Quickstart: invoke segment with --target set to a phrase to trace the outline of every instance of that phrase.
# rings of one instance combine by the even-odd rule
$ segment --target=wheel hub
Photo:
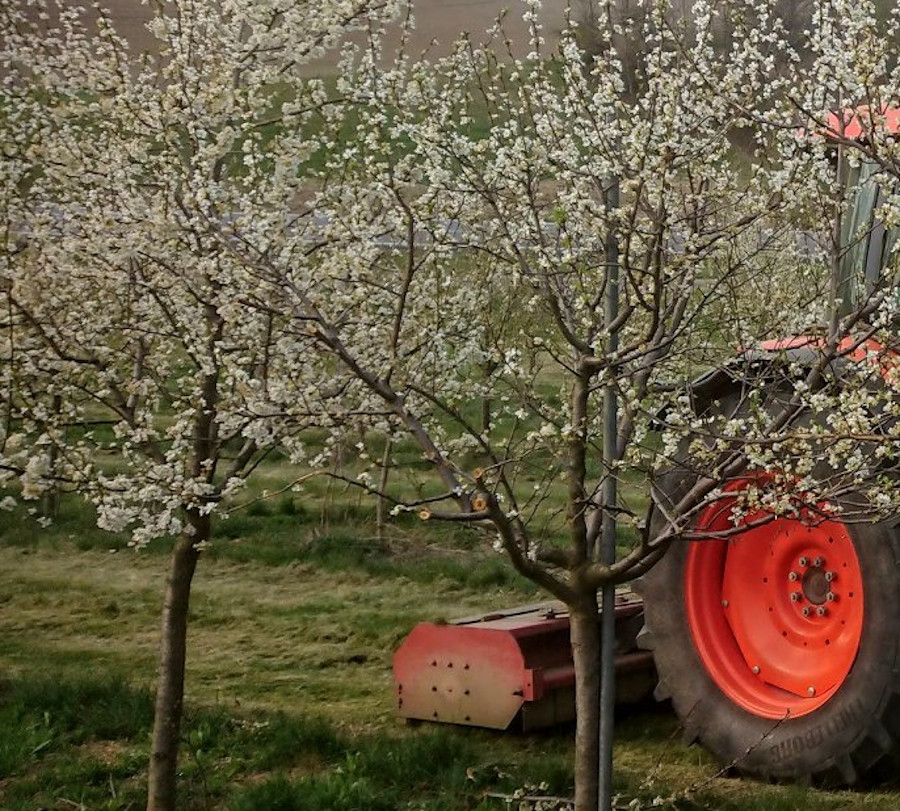
[[[815,605],[820,606],[826,602],[826,598],[829,591],[829,582],[826,578],[826,572],[819,568],[807,570],[804,574],[802,580],[802,595],[806,600]],[[833,577],[833,572],[827,572]]]

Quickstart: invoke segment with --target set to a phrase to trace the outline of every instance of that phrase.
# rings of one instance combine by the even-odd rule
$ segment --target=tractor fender
[[[713,401],[737,389],[750,389],[787,373],[802,374],[818,363],[822,355],[825,339],[816,335],[801,335],[764,341],[743,349],[724,365],[708,370],[690,382],[687,387],[695,412],[700,413]],[[860,365],[867,365],[875,373],[868,376],[868,383],[878,386],[898,380],[900,376],[900,356],[896,349],[888,347],[871,338],[862,340],[849,336],[839,344],[838,353],[824,368],[825,377],[839,382],[846,378],[849,368],[858,371]]]

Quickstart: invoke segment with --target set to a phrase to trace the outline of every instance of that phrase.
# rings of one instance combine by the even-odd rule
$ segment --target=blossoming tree
[[[167,591],[148,809],[172,809],[191,576],[219,506],[277,441],[302,460],[301,427],[358,413],[380,415],[382,432],[413,438],[434,471],[433,484],[419,500],[402,502],[385,475],[359,483],[430,520],[447,519],[483,527],[516,568],[569,606],[577,677],[576,808],[595,808],[598,796],[598,591],[640,576],[683,539],[726,540],[777,521],[868,520],[895,505],[893,379],[882,363],[844,364],[888,331],[895,306],[893,260],[881,264],[863,296],[838,298],[851,236],[835,224],[847,202],[822,129],[830,111],[868,100],[881,110],[893,68],[873,37],[868,3],[820,2],[810,42],[812,65],[802,70],[767,1],[696,2],[690,32],[669,25],[666,2],[649,2],[641,23],[646,52],[641,85],[625,87],[620,61],[606,57],[585,69],[573,28],[552,52],[542,42],[535,1],[526,4],[534,51],[524,59],[506,59],[501,28],[486,51],[461,42],[451,57],[431,65],[400,57],[386,67],[375,28],[392,9],[374,2],[160,2],[151,23],[160,51],[134,60],[102,13],[95,34],[83,30],[80,12],[54,6],[50,35],[26,14],[31,4],[1,9],[3,32],[4,332],[2,468],[32,497],[61,482],[92,497],[103,527],[132,527],[138,543],[165,533],[177,535]],[[365,20],[373,27],[368,54],[346,64],[333,92],[297,73],[319,51]],[[804,360],[790,343],[759,347],[763,339],[803,334],[819,321],[827,326]],[[716,14],[739,9],[728,55],[715,42]],[[823,234],[824,254],[796,250],[796,228]],[[601,52],[611,53],[617,32],[610,15],[597,14]],[[884,176],[895,168],[889,141],[866,148]],[[749,133],[756,151],[739,159],[730,136]],[[839,129],[848,163],[861,146]],[[882,207],[886,223],[897,221],[889,198]],[[657,594],[679,588],[657,579]],[[615,428],[602,426],[617,405]]]
[[[424,499],[395,508],[418,510],[423,519],[463,521],[486,529],[517,569],[568,605],[577,678],[576,809],[595,808],[598,801],[598,591],[643,575],[681,540],[738,541],[763,526],[772,538],[783,529],[842,526],[852,548],[856,522],[869,523],[897,505],[893,385],[884,349],[895,304],[896,265],[887,254],[866,294],[842,300],[835,284],[870,224],[844,231],[833,225],[854,202],[831,162],[836,135],[851,163],[860,145],[828,128],[828,112],[860,101],[861,75],[875,86],[890,74],[874,70],[869,8],[822,3],[809,41],[813,59],[803,69],[769,2],[735,3],[733,43],[726,59],[715,38],[715,21],[724,4],[696,3],[690,32],[669,25],[666,2],[645,4],[643,85],[627,87],[620,62],[608,56],[585,69],[573,29],[564,34],[559,51],[547,51],[530,2],[534,52],[511,62],[461,41],[454,55],[434,66],[400,63],[394,71],[363,62],[344,90],[357,101],[356,136],[326,167],[342,184],[326,184],[317,205],[327,223],[314,280],[281,256],[233,243],[235,253],[269,279],[274,308],[293,312],[298,334],[310,335],[394,415],[391,430],[414,438],[435,473],[435,487]],[[814,705],[771,709],[716,753],[756,774],[809,778],[832,770],[846,744],[773,768],[766,756],[795,734],[779,717],[824,707],[821,694]],[[651,580],[655,619],[680,612],[682,574]],[[598,15],[598,34],[608,55],[617,32],[609,16]],[[755,144],[751,156],[739,158],[731,142],[737,132]],[[712,745],[718,732],[698,728],[687,698],[678,709]],[[681,670],[669,667],[668,688]]]
[[[84,493],[97,507],[99,527],[132,531],[135,545],[163,536],[175,536],[163,607],[161,647],[147,809],[173,809],[184,679],[188,606],[192,576],[222,502],[238,489],[277,442],[297,461],[304,459],[300,432],[309,424],[324,424],[322,403],[340,388],[338,376],[322,370],[306,339],[287,333],[285,315],[257,306],[254,271],[222,246],[223,230],[265,251],[288,243],[297,269],[318,239],[303,193],[303,167],[318,147],[313,119],[333,101],[321,82],[300,77],[301,68],[350,30],[377,23],[391,10],[385,2],[177,2],[154,3],[150,28],[157,42],[155,53],[133,54],[102,9],[91,17],[66,3],[12,3],[0,8],[0,47],[4,260],[0,274],[3,303],[2,382],[4,417],[0,433],[0,462],[4,480],[18,476],[25,500],[62,487]]]

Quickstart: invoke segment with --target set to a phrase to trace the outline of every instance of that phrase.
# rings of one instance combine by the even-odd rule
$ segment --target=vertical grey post
[[[612,804],[612,780],[615,685],[614,659],[615,651],[615,585],[607,584],[602,587],[601,642],[601,681],[599,747],[599,811],[610,811]],[[614,468],[618,454],[618,430],[617,391],[614,381],[608,381],[603,390],[603,468],[606,474],[602,489],[602,503],[603,509],[599,555],[600,564],[609,565],[615,563],[617,521],[615,509],[617,502],[617,482]],[[618,317],[619,299],[619,262],[617,229],[610,228],[606,244],[605,324],[609,333],[607,339],[607,357],[618,349],[618,334],[611,327]],[[606,194],[605,205],[610,223],[619,204],[619,184],[617,178],[612,178]]]

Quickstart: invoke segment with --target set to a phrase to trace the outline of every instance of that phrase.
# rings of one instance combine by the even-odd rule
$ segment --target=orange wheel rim
[[[854,545],[845,525],[837,520],[808,521],[778,517],[724,539],[693,541],[688,548],[685,575],[685,605],[688,625],[703,666],[722,691],[735,703],[754,715],[769,718],[799,717],[819,708],[833,696],[850,672],[858,651],[863,622],[863,589],[860,568]],[[697,530],[713,532],[732,529],[735,499],[726,497],[707,508],[698,519]],[[735,493],[753,485],[765,484],[766,476],[738,479],[725,489]],[[756,523],[763,513],[744,517],[745,524]]]

